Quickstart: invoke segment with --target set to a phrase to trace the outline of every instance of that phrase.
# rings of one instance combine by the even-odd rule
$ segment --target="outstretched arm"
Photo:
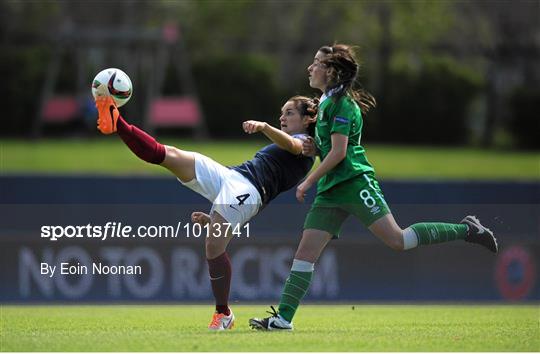
[[[258,132],[261,132],[270,139],[270,140],[281,148],[295,155],[298,155],[302,153],[302,140],[295,138],[284,132],[269,125],[268,123],[258,121],[251,120],[243,122],[243,128],[246,133],[251,134]]]

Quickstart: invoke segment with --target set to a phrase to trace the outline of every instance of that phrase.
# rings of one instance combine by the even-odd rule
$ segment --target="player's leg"
[[[496,254],[498,249],[497,242],[491,231],[480,224],[477,218],[469,215],[459,223],[431,222],[416,223],[403,230],[396,222],[387,205],[377,182],[372,176],[363,175],[365,183],[357,187],[358,191],[358,201],[351,209],[351,213],[357,216],[369,229],[375,235],[394,250],[407,250],[419,246],[459,240],[481,244]]]
[[[286,281],[281,297],[278,310],[281,317],[290,323],[291,322],[302,299],[306,294],[312,279],[315,264],[319,258],[322,252],[332,237],[332,234],[326,231],[313,229],[306,229],[303,233],[302,237],[294,258],[290,274]]]
[[[318,196],[307,216],[304,225],[304,231],[293,261],[290,274],[285,283],[280,300],[279,306],[277,311],[272,307],[272,316],[264,318],[254,318],[250,319],[249,323],[252,328],[260,330],[293,330],[292,321],[301,301],[307,292],[311,282],[314,270],[314,266],[323,250],[331,239],[338,236],[342,225],[348,215],[348,213],[338,208],[328,207],[321,207],[319,204],[323,198]]]
[[[370,225],[368,229],[388,246],[394,250],[401,251],[412,247],[405,248],[408,244],[409,240],[405,241],[403,230],[399,227],[391,213],[388,213],[377,220]]]
[[[224,172],[222,187],[214,201],[210,217],[210,224],[209,237],[206,238],[205,249],[212,289],[216,302],[215,312],[209,328],[219,330],[232,328],[234,321],[234,316],[228,305],[231,277],[232,273],[230,260],[226,249],[234,234],[258,212],[261,205],[261,198],[259,193],[252,183],[236,171],[228,170]],[[202,221],[206,218],[202,215],[196,213],[195,217]]]
[[[195,178],[195,160],[193,153],[184,151],[170,146],[165,146],[156,141],[153,137],[137,127],[126,122],[124,118],[120,115],[119,111],[111,97],[106,96],[96,98],[96,106],[98,110],[98,128],[102,133],[107,134],[117,133],[123,141],[133,153],[144,161],[155,164],[159,164],[168,169],[178,177],[183,182],[189,182]]]
[[[195,160],[195,156],[193,152],[185,151],[172,146],[165,146],[166,155],[161,165],[166,168],[176,176],[181,182],[186,183],[191,181],[195,179],[196,177]]]
[[[205,245],[205,250],[212,290],[215,300],[215,312],[208,328],[212,330],[219,330],[232,329],[234,325],[234,315],[229,308],[228,304],[232,272],[230,259],[226,249],[228,244],[231,240],[232,235],[226,226],[227,222],[219,213],[213,212],[210,216],[210,225],[209,237],[206,238]]]
[[[253,318],[249,320],[249,324],[253,329],[264,330],[284,330],[289,331],[293,329],[292,320],[299,306],[301,301],[307,292],[311,283],[315,264],[324,248],[332,237],[330,233],[324,231],[312,229],[308,229],[303,232],[302,238],[295,255],[289,276],[286,280],[280,300],[279,306],[277,312],[272,305],[271,317],[262,318]]]
[[[497,241],[492,231],[482,225],[475,216],[467,216],[459,223],[431,222],[426,222],[416,223],[403,230],[404,250],[423,245],[428,245],[458,240],[463,240],[467,242],[480,244],[489,250],[494,253],[498,253],[498,246]]]
[[[407,250],[419,246],[451,241],[459,239],[464,239],[467,235],[467,226],[463,224],[456,224],[437,222],[427,222],[414,224],[404,230],[398,226],[392,214],[387,214],[374,222],[368,227],[370,231],[387,245],[393,249],[398,251]]]
[[[410,226],[403,230],[396,224],[392,214],[387,214],[379,219],[369,226],[369,230],[391,248],[398,251],[411,249],[421,245],[429,245],[457,240],[461,240],[482,245],[491,251],[497,254],[498,248],[497,241],[492,232],[483,226],[475,216],[468,216],[459,223],[427,222],[417,223]]]
[[[140,158],[148,163],[158,164],[162,163],[165,158],[165,147],[157,142],[154,138],[135,126],[128,124],[121,116],[111,96],[103,96],[96,98],[96,105],[98,112],[98,129],[105,134],[110,134],[117,132],[126,145]]]
[[[294,259],[290,274],[283,289],[278,310],[280,317],[290,323],[292,321],[300,302],[305,295],[311,282],[314,269],[314,265],[317,261],[321,253],[326,246],[330,239],[339,237],[342,225],[349,214],[345,211],[337,207],[327,206],[328,198],[324,195],[318,195],[306,217],[304,224],[304,231]]]

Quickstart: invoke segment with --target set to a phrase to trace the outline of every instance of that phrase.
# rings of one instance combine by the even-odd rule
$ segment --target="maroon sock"
[[[216,302],[216,310],[218,313],[222,313],[226,315],[230,315],[230,310],[228,306],[228,302],[231,280],[231,263],[227,251],[213,259],[207,259],[212,289]]]
[[[165,158],[165,147],[159,143],[152,137],[140,129],[133,125],[128,124],[123,118],[122,116],[119,116],[117,123],[117,133],[133,153],[143,160],[150,163],[157,164],[162,163]]]

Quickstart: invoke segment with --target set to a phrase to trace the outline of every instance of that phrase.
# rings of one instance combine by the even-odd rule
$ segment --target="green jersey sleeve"
[[[349,100],[341,99],[336,106],[334,111],[332,112],[332,116],[330,117],[332,126],[330,130],[330,134],[338,133],[346,136],[350,135],[352,124],[354,120],[356,112],[355,111]]]

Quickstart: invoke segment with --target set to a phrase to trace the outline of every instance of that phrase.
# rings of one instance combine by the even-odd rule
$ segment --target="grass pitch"
[[[418,147],[383,145],[366,145],[368,160],[374,165],[378,177],[382,179],[474,179],[479,180],[540,180],[540,152],[531,152],[496,150],[486,150],[471,148]],[[116,137],[100,138],[95,139],[45,140],[0,140],[0,166],[3,173],[77,174],[118,175],[163,175],[169,173],[164,169],[152,166],[140,160]],[[202,153],[225,165],[235,165],[252,158],[257,150],[269,142],[261,140],[224,141],[200,141],[163,139],[163,143],[184,149]]]
[[[344,305],[307,305],[300,308],[294,323],[296,327],[295,332],[262,332],[251,330],[246,323],[251,316],[262,316],[267,308],[261,305],[233,306],[237,320],[235,330],[217,333],[209,332],[206,328],[211,316],[212,305],[151,305],[143,306],[98,305],[78,306],[67,305],[63,306],[1,306],[1,351],[290,351],[534,351],[540,349],[539,306],[427,305],[362,305],[358,306]]]

